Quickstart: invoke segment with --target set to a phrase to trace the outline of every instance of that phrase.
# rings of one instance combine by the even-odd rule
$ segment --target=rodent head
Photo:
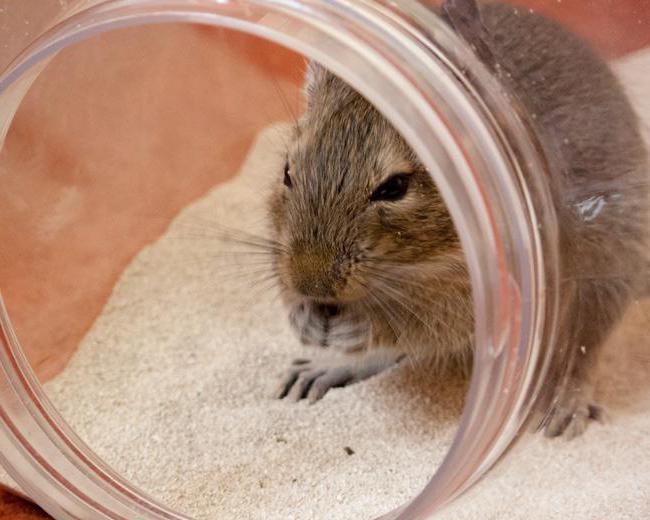
[[[383,276],[400,276],[400,271],[451,261],[462,262],[459,242],[449,214],[429,174],[406,143],[385,118],[362,96],[341,80],[318,65],[310,64],[306,84],[307,110],[295,126],[286,155],[286,163],[275,181],[269,207],[275,239],[282,245],[275,254],[275,266],[283,289],[294,297],[335,304],[363,300]]]

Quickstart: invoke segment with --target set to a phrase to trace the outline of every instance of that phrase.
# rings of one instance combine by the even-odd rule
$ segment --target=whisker
[[[426,284],[404,277],[396,279],[380,272],[373,272],[372,275],[375,281],[371,286],[377,290],[381,287],[387,288],[394,293],[399,294],[401,300],[408,301],[413,300],[420,303],[435,307],[448,315],[455,316],[466,316],[467,312],[453,309],[441,302],[439,297],[430,294],[436,284]],[[404,292],[403,288],[405,285],[417,289],[422,289],[412,296]],[[450,292],[448,287],[444,287],[439,289],[438,294],[443,291]],[[462,295],[458,295],[458,299],[462,299]],[[471,308],[467,311],[471,314]],[[456,288],[452,284],[451,288]]]
[[[243,282],[242,286],[247,290],[238,290],[234,299],[229,302],[229,308],[237,313],[243,313],[268,298],[269,302],[277,300],[282,292],[282,288],[277,278],[272,274],[263,274],[254,279],[238,280]],[[218,280],[213,280],[200,286],[200,293],[211,292],[222,292],[224,287]],[[227,280],[232,283],[234,280],[236,288],[238,279],[231,276]],[[229,296],[228,290],[224,295]]]
[[[399,332],[395,330],[394,320],[403,320],[395,312],[384,304],[381,299],[371,294],[370,299],[381,308],[381,317],[372,306],[364,305],[368,310],[366,311],[370,316],[379,317],[387,321],[396,338],[396,348],[403,348],[406,352],[409,365],[413,368],[415,367],[415,357],[416,351],[412,342],[407,340],[408,336],[403,333],[404,327],[405,326],[403,322],[398,325],[400,329]]]
[[[398,322],[397,329],[393,321],[396,317],[389,307],[388,308],[382,300],[376,297],[370,289],[370,288],[366,286],[366,290],[368,295],[372,302],[378,305],[384,315],[391,330],[397,339],[402,334],[403,324]],[[371,307],[372,312],[375,312],[373,308]],[[363,286],[363,282],[358,282]]]
[[[285,93],[282,89],[276,77],[273,77],[272,80],[275,90],[284,108],[288,114],[291,118],[296,128],[300,127],[299,126],[299,122],[297,114],[295,110],[293,110]]]
[[[175,238],[185,238],[201,240],[215,240],[226,243],[248,246],[254,249],[271,252],[287,252],[288,248],[279,241],[241,230],[222,228],[217,225],[211,228],[207,227],[193,227],[185,225],[185,226],[178,226],[181,230],[185,227],[187,231],[171,236]]]
[[[427,314],[426,310],[411,303],[411,295],[404,294],[399,288],[386,284],[381,284],[374,287],[376,291],[378,291],[391,301],[400,306],[414,318],[428,329],[433,334],[439,333],[431,327],[433,326],[421,317]],[[445,318],[454,317],[459,317],[465,320],[472,316],[471,307],[464,310],[460,307],[446,305],[429,297],[427,298],[420,298],[418,304],[424,304],[428,305],[435,304]],[[449,327],[446,319],[442,320],[436,320],[438,327]],[[466,300],[458,296],[459,301]]]
[[[364,259],[364,264],[363,268],[373,272],[378,272],[390,275],[391,274],[399,275],[400,277],[426,274],[427,280],[433,282],[437,281],[442,283],[449,282],[452,278],[461,277],[468,279],[469,277],[466,266],[456,255],[447,255],[447,261],[442,261],[444,257],[438,257],[437,261],[429,262],[420,262],[409,264],[387,261],[382,259],[372,258]]]

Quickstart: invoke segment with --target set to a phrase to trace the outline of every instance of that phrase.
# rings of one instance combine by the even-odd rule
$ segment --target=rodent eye
[[[288,187],[288,188],[292,188],[292,180],[290,174],[290,169],[289,162],[287,161],[285,162],[284,171],[284,179],[283,181],[284,185]]]
[[[404,197],[408,190],[411,174],[405,173],[399,173],[392,176],[378,187],[372,194],[370,198],[370,202],[379,201],[396,201]]]

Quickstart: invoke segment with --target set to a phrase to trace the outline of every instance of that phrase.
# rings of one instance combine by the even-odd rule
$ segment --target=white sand
[[[276,401],[268,398],[291,358],[307,354],[292,336],[282,308],[271,300],[272,293],[252,290],[247,279],[218,273],[218,241],[190,235],[208,233],[205,220],[245,229],[258,228],[262,218],[261,185],[282,162],[270,150],[277,149],[278,132],[269,130],[261,137],[236,180],[218,188],[177,217],[167,235],[140,253],[126,270],[104,310],[66,370],[45,388],[74,429],[116,470],[149,493],[179,510],[206,519],[370,519],[402,503],[421,488],[443,457],[455,430],[462,403],[464,384],[456,380],[427,381],[423,374],[394,371],[349,388],[334,390],[317,406]],[[622,331],[611,341],[611,352],[621,351],[623,342],[647,354],[623,361],[616,355],[610,363],[603,397],[610,406],[611,423],[606,427],[596,425],[575,442],[548,441],[534,435],[509,458],[509,463],[445,519],[650,519],[650,402],[646,399],[650,385],[650,355],[647,346],[650,305],[639,305]],[[650,54],[633,56],[618,66],[623,78],[650,122],[650,102],[646,99],[650,78]],[[348,456],[343,447],[351,447],[355,453]]]

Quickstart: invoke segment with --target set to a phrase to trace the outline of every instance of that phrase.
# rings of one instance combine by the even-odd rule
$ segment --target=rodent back
[[[482,16],[491,47],[500,69],[533,120],[552,165],[550,183],[560,221],[565,276],[637,278],[644,271],[647,245],[648,169],[647,152],[640,132],[638,119],[622,87],[606,63],[585,42],[556,23],[534,13],[502,4],[489,4],[482,7]]]

